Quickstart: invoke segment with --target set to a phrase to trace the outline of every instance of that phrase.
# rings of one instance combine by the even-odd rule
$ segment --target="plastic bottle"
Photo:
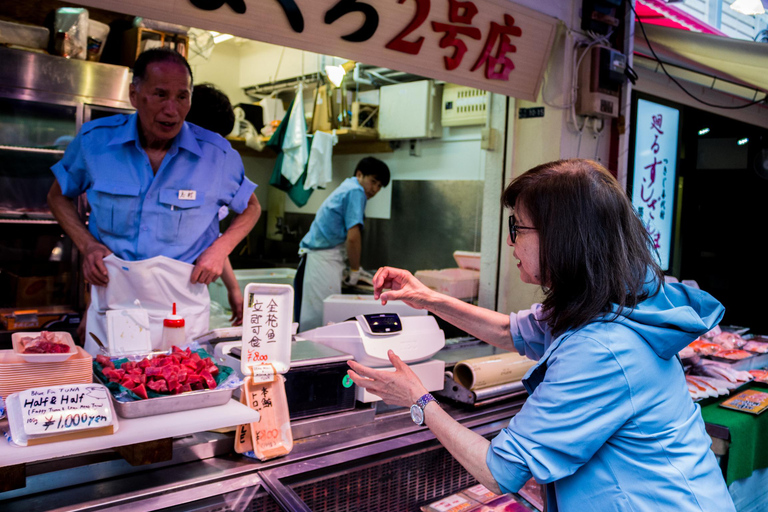
[[[166,317],[163,322],[162,346],[162,350],[169,351],[174,345],[180,347],[186,342],[185,331],[185,322],[184,318],[176,314],[176,303],[173,304],[172,314]]]

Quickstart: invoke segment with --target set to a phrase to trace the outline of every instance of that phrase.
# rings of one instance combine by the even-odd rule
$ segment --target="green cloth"
[[[720,403],[734,395],[733,393],[715,403],[702,407],[702,416],[705,422],[728,427],[730,434],[730,445],[729,449],[726,476],[726,482],[729,486],[733,481],[749,477],[754,470],[768,467],[768,411],[756,416],[752,414],[719,407]],[[755,389],[759,391],[766,391],[766,388],[753,385],[744,389]]]
[[[286,192],[288,196],[297,206],[301,207],[306,204],[313,191],[313,189],[305,190],[304,186],[307,176],[306,165],[304,171],[295,184],[291,184],[289,180],[282,175],[282,169],[284,157],[282,147],[286,132],[291,111],[295,102],[295,98],[280,124],[269,140],[266,145],[276,152],[277,156],[269,184]]]

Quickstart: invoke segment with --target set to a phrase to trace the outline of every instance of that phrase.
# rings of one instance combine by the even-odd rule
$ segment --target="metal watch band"
[[[430,401],[434,401],[438,403],[436,399],[430,394],[432,393],[426,393],[417,400],[416,405],[417,405],[423,410]]]

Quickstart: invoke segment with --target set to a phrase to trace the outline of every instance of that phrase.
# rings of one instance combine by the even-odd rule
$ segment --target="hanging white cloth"
[[[306,166],[309,155],[309,148],[307,140],[307,127],[304,113],[303,88],[301,84],[298,84],[296,96],[289,117],[282,148],[284,156],[281,173],[293,186],[305,171]]]
[[[303,283],[299,327],[301,332],[322,326],[323,316],[323,302],[328,296],[341,293],[341,283],[343,271],[345,266],[346,252],[344,243],[333,248],[324,250],[308,250]]]
[[[270,96],[260,100],[258,103],[262,108],[262,120],[267,127],[271,122],[276,120],[281,121],[286,113],[281,99],[271,96]]]
[[[108,341],[106,311],[111,310],[136,308],[135,301],[139,300],[142,308],[148,310],[150,333],[153,350],[160,350],[162,346],[163,319],[171,312],[173,302],[177,303],[177,313],[185,318],[185,333],[188,340],[208,332],[209,327],[210,300],[207,285],[189,282],[194,265],[163,256],[159,256],[144,260],[131,262],[123,260],[112,254],[103,259],[108,272],[109,282],[107,287],[91,285],[91,303],[87,313],[86,328],[88,332],[92,332],[107,345]],[[86,336],[85,350],[94,355],[99,353],[99,349],[90,336]]]
[[[333,146],[338,142],[338,137],[335,133],[331,134],[326,132],[316,131],[314,134],[309,156],[307,167],[307,175],[304,186],[304,190],[314,189],[325,186],[332,181],[332,160]]]

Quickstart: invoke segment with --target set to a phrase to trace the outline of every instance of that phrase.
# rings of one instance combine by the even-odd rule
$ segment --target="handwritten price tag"
[[[21,419],[26,436],[43,435],[70,432],[110,425],[113,421],[113,414],[108,391],[102,384],[80,384],[31,389],[19,393],[18,400],[21,411]]]
[[[273,365],[273,376],[260,380],[269,381],[274,380],[274,373],[285,373],[290,368],[291,335],[291,326],[293,318],[293,288],[287,285],[277,285],[250,283],[244,289],[244,307],[241,358],[241,369],[244,374],[252,374],[256,379],[257,368]]]

